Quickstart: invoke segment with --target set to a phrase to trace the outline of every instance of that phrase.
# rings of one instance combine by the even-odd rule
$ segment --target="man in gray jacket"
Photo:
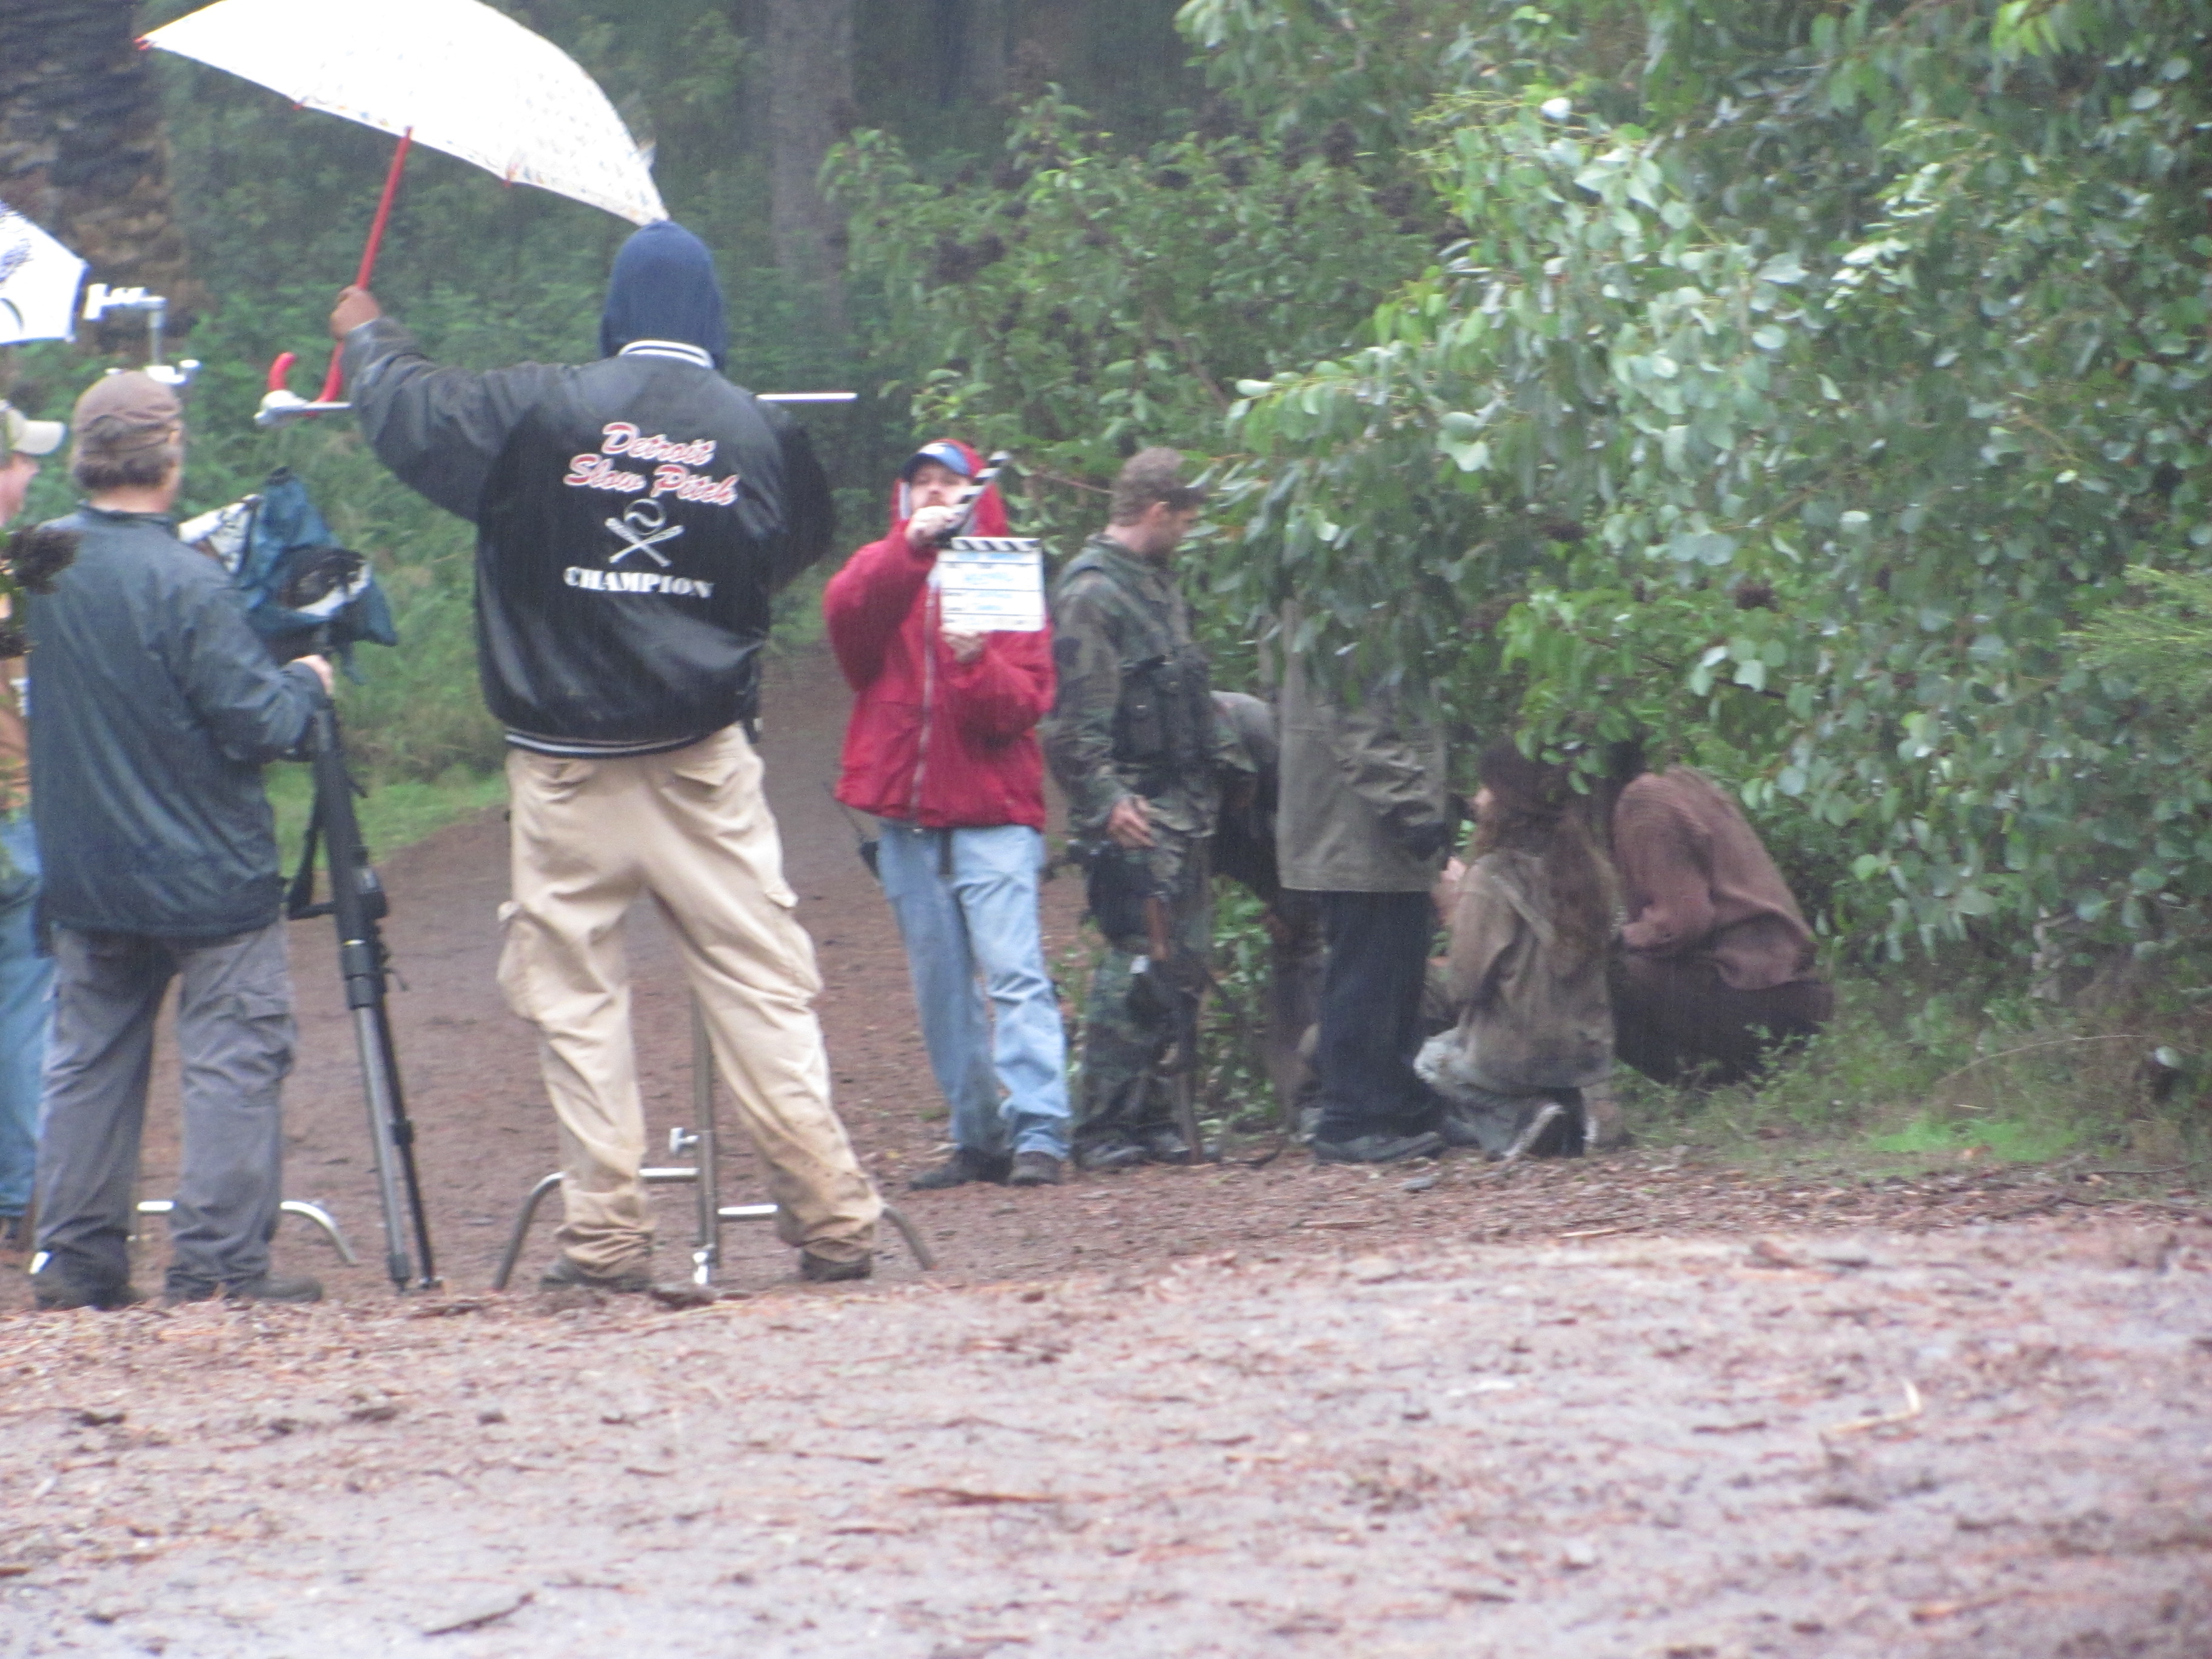
[[[59,526],[79,536],[76,560],[27,610],[34,664],[30,744],[34,825],[45,855],[42,919],[52,930],[56,977],[38,1170],[34,1286],[40,1308],[115,1307],[143,1299],[130,1284],[128,1248],[155,1017],[169,981],[180,980],[176,1031],[182,1073],[183,1163],[175,1196],[166,1299],[317,1300],[319,1284],[270,1272],[269,1242],[280,1200],[279,1087],[291,1064],[294,1033],[276,847],[260,768],[297,747],[331,682],[328,664],[313,656],[279,668],[246,620],[244,599],[219,564],[179,543],[171,526],[185,453],[180,408],[173,392],[143,373],[106,376],[77,402],[72,472],[88,499]]]
[[[1354,708],[1338,705],[1314,684],[1296,652],[1285,661],[1278,854],[1283,887],[1316,895],[1326,946],[1316,1051],[1322,1111],[1312,1148],[1321,1162],[1376,1163],[1425,1156],[1442,1149],[1441,1103],[1413,1070],[1421,1040],[1419,1012],[1434,919],[1429,896],[1455,823],[1447,809],[1443,742],[1431,726],[1409,715],[1398,698],[1376,688]],[[1295,639],[1298,620],[1294,607],[1285,614],[1283,639]]]

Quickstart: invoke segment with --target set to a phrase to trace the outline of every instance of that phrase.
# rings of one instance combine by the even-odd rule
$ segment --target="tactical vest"
[[[1113,731],[1113,760],[1137,793],[1149,797],[1164,794],[1209,774],[1216,745],[1207,659],[1194,641],[1176,641],[1168,617],[1158,613],[1154,600],[1129,581],[1115,561],[1088,548],[1066,567],[1062,582],[1094,570],[1113,583],[1132,613],[1144,623],[1139,638],[1123,641],[1121,692]]]

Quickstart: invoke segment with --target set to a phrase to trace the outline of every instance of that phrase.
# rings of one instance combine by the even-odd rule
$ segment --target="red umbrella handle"
[[[413,137],[411,126],[402,133],[388,170],[380,201],[374,218],[354,286],[366,289],[370,282]],[[334,351],[319,401],[335,402],[341,393],[343,380],[343,347]]]

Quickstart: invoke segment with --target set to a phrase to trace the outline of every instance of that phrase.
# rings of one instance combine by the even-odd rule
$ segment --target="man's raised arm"
[[[380,458],[398,477],[434,504],[473,522],[491,469],[524,414],[559,370],[535,364],[481,373],[439,367],[429,360],[410,332],[383,313],[374,295],[362,288],[343,289],[330,319],[331,333],[343,347],[345,378],[362,429]]]

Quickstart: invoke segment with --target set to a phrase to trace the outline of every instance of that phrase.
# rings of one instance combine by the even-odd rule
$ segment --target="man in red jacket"
[[[1063,1030],[1054,988],[1043,961],[1037,890],[1044,860],[1042,762],[1034,730],[1054,702],[1049,631],[963,633],[942,627],[934,571],[941,538],[957,532],[1005,536],[1006,514],[995,488],[961,506],[979,465],[975,451],[952,440],[927,443],[906,463],[894,493],[890,535],[855,552],[824,591],[828,635],[856,698],[845,742],[837,799],[883,821],[878,870],[902,931],[932,1068],[951,1109],[954,1152],[946,1162],[909,1182],[926,1190],[981,1181],[1025,1186],[1058,1183],[1067,1152],[1068,1110]]]

